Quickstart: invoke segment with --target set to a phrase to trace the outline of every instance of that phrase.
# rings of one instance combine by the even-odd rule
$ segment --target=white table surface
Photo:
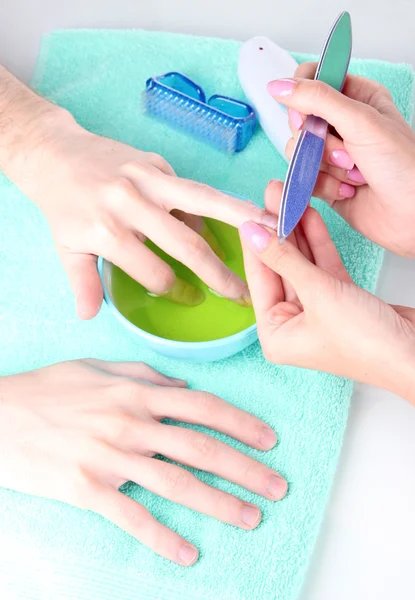
[[[415,409],[391,394],[365,386],[356,386],[343,451],[331,499],[300,600],[414,600],[415,593]],[[318,53],[327,31],[338,12],[346,8],[352,13],[354,36],[354,56],[376,58],[415,65],[415,47],[414,42],[415,0],[350,0],[344,3],[337,0],[299,0],[289,6],[277,0],[207,0],[203,2],[191,0],[72,0],[0,0],[0,61],[25,80],[29,77],[35,63],[41,34],[61,28],[144,28],[232,38],[241,40],[264,34],[290,50]],[[415,305],[415,262],[387,255],[379,286],[379,296],[393,303]]]

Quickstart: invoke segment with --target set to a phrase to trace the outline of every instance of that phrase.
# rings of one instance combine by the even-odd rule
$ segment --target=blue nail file
[[[307,207],[313,192],[319,172],[323,154],[328,125],[326,121],[311,114],[306,120],[296,143],[288,169],[282,195],[278,227],[278,235],[282,240],[289,236],[299,222]],[[344,12],[339,15],[331,29],[324,46],[317,68],[315,78],[325,82],[341,92],[346,77],[351,55],[352,39],[350,13]]]

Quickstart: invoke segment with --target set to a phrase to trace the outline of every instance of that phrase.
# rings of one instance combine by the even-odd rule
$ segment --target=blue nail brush
[[[306,209],[312,195],[318,176],[323,155],[328,125],[326,121],[311,114],[306,120],[294,148],[283,189],[278,227],[278,235],[282,240],[289,236],[300,220]],[[315,80],[321,80],[341,92],[346,76],[350,60],[352,43],[351,21],[349,12],[342,12],[335,21],[324,45],[315,76]]]

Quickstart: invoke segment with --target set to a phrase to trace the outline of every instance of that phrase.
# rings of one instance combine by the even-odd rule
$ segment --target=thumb
[[[307,291],[312,287],[313,283],[317,279],[319,272],[316,266],[307,260],[301,252],[290,242],[285,239],[282,243],[275,233],[253,222],[245,222],[239,230],[241,236],[264,264],[290,283],[301,301],[307,296]]]
[[[306,79],[283,79],[269,82],[267,91],[279,102],[294,110],[307,115],[314,115],[325,120],[336,129],[343,139],[357,143],[364,137],[366,143],[368,136],[376,138],[382,132],[382,128],[379,117],[379,112],[371,106],[348,97],[323,82]]]
[[[68,276],[71,288],[76,298],[76,308],[79,318],[86,320],[90,319],[96,316],[100,309],[103,297],[102,285],[97,270],[97,256],[86,254],[75,254],[65,251],[60,253],[61,262]]]

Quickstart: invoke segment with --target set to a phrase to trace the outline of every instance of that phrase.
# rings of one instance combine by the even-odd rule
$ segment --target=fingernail
[[[204,292],[192,284],[177,276],[175,283],[171,289],[165,294],[162,297],[174,303],[190,306],[196,306],[202,303],[205,298]]]
[[[335,150],[330,153],[329,159],[331,163],[336,166],[345,169],[349,170],[353,168],[354,162],[347,152],[343,150]]]
[[[282,98],[287,97],[292,95],[294,87],[296,82],[291,79],[280,79],[278,80],[272,81],[268,83],[267,88],[268,93],[274,96],[280,97]]]
[[[189,566],[195,563],[198,557],[198,552],[196,548],[188,544],[186,544],[180,547],[179,554],[179,559],[185,566]]]
[[[348,179],[356,183],[363,183],[361,184],[367,183],[365,179],[358,168],[357,167],[353,167],[348,171],[347,176],[348,174]]]
[[[283,498],[286,494],[288,487],[288,485],[285,479],[278,475],[272,475],[269,481],[269,484],[267,488],[267,492],[268,496],[275,500],[279,500]]]
[[[261,219],[261,223],[262,225],[271,229],[276,230],[278,226],[278,217],[274,215],[267,213],[266,213],[262,215]]]
[[[210,229],[206,223],[204,223],[200,236],[205,240],[220,260],[224,261],[226,257],[224,252],[219,243],[217,239]]]
[[[189,386],[188,385],[187,381],[181,379],[170,377],[169,378],[170,380],[178,385],[185,387]]]
[[[339,196],[343,197],[344,198],[351,198],[355,195],[355,191],[356,191],[354,187],[350,185],[345,183],[341,183],[339,187]]]
[[[277,441],[277,437],[275,433],[271,428],[266,426],[262,428],[259,437],[259,443],[263,448],[267,450],[272,448],[276,445]]]
[[[248,307],[252,307],[252,301],[250,293],[248,287],[246,287],[243,293],[240,297],[233,300],[236,303],[241,306]]]
[[[294,129],[299,130],[300,130],[303,124],[303,120],[300,113],[297,111],[291,108],[288,109],[289,118]]]
[[[256,506],[252,505],[245,504],[242,509],[241,516],[241,521],[248,526],[252,528],[259,524],[261,517],[260,510]]]
[[[262,252],[268,245],[271,239],[271,234],[265,229],[260,225],[257,224],[250,221],[246,221],[248,222],[243,223],[239,229],[241,237],[251,245],[253,249]]]

